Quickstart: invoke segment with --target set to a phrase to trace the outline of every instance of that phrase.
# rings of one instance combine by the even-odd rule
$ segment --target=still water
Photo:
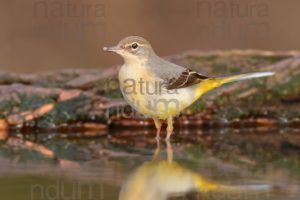
[[[190,129],[186,130],[179,130],[170,143],[161,140],[158,144],[154,138],[155,134],[154,130],[110,130],[109,134],[85,132],[67,134],[63,133],[43,133],[33,134],[11,133],[9,137],[1,137],[0,146],[0,191],[1,199],[6,200],[110,200],[118,199],[127,200],[198,199],[222,199],[265,200],[269,199],[282,200],[293,200],[300,199],[300,131],[295,129],[213,129],[207,130]]]

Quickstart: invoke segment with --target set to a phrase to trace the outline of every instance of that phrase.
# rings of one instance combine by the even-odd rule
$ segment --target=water
[[[15,133],[8,137],[1,137],[0,148],[0,189],[1,199],[26,200],[103,200],[123,199],[138,200],[183,199],[222,199],[265,200],[269,199],[284,200],[294,200],[299,199],[300,173],[300,131],[292,129],[212,129],[205,131],[197,129],[178,130],[179,134],[173,136],[171,143],[166,143],[162,140],[159,144],[154,140],[155,133],[151,130],[111,130],[109,136],[102,133],[50,133],[28,134]]]

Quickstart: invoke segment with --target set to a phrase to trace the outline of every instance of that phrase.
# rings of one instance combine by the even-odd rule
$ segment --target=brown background
[[[108,67],[122,62],[121,58],[115,55],[105,53],[101,50],[104,45],[111,45],[116,43],[122,38],[129,35],[138,35],[146,37],[152,44],[158,54],[163,56],[173,54],[192,49],[208,50],[223,49],[254,49],[277,50],[295,50],[300,49],[300,1],[294,0],[205,0],[102,0],[0,0],[0,70],[23,72],[45,71],[66,68],[93,68]]]

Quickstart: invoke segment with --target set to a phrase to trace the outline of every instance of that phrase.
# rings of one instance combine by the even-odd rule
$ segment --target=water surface
[[[32,134],[12,133],[2,139],[0,143],[0,189],[1,199],[28,200],[67,200],[136,199],[236,199],[256,199],[260,200],[271,199],[285,200],[290,199],[299,199],[300,173],[300,149],[299,145],[300,137],[299,131],[294,129],[211,129],[205,131],[191,128],[187,130],[179,130],[170,143],[166,143],[162,140],[159,145],[154,138],[155,134],[154,130],[111,130],[107,136],[102,133],[44,133]]]

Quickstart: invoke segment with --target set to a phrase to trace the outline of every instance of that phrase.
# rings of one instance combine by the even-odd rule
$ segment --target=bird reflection
[[[234,190],[237,188],[233,187],[220,185],[211,181],[205,179],[198,174],[190,170],[185,168],[177,163],[173,159],[173,150],[171,145],[168,141],[166,146],[167,154],[167,160],[158,160],[160,153],[160,146],[159,142],[153,156],[152,161],[145,163],[139,167],[135,170],[124,184],[121,189],[119,197],[120,200],[164,200],[170,197],[174,197],[183,196],[187,193],[194,191],[205,193],[212,191],[229,190]]]

